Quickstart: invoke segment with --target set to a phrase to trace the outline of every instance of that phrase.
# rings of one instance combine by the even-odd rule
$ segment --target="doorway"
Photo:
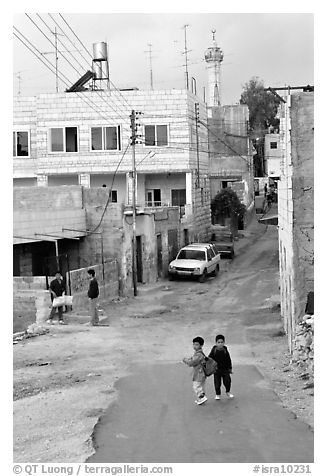
[[[137,278],[137,282],[142,283],[143,283],[143,268],[142,249],[142,236],[138,235],[140,236],[136,236],[136,258]]]
[[[157,274],[158,278],[162,276],[162,238],[161,234],[158,234],[157,237]]]

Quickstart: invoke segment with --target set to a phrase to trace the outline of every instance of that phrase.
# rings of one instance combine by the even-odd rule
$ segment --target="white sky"
[[[196,78],[198,95],[202,97],[206,79],[204,52],[212,43],[212,28],[216,29],[216,40],[225,55],[222,65],[222,103],[233,104],[239,101],[243,84],[253,76],[259,76],[267,86],[275,87],[288,85],[299,86],[313,83],[314,79],[313,73],[314,61],[313,49],[314,43],[313,13],[186,13],[63,13],[64,17],[85,46],[91,52],[93,42],[108,41],[111,79],[117,87],[129,87],[136,86],[143,90],[150,87],[149,55],[144,52],[149,49],[148,43],[152,43],[153,59],[153,80],[155,89],[178,88],[184,87],[184,57],[181,53],[184,48],[184,32],[183,25],[188,24],[187,35],[189,54],[189,73]],[[13,67],[14,94],[33,95],[44,92],[55,92],[55,76],[14,37],[13,44],[14,58]],[[41,34],[25,14],[15,14],[13,20],[14,26],[43,53],[48,53],[45,57],[54,63],[54,48],[46,38]],[[59,54],[59,69],[74,83],[87,69],[91,69],[91,64],[83,61],[77,52],[71,51],[74,47],[63,37],[59,37],[70,51],[66,56],[71,59],[73,54],[81,62],[84,69],[76,65],[77,74]],[[35,13],[28,13],[33,19],[53,41],[53,36]],[[47,13],[39,13],[52,30],[55,25]],[[54,13],[55,18],[64,25],[58,14]],[[66,87],[62,82],[59,88],[63,91]],[[83,51],[75,38],[74,43]],[[41,7],[37,12],[44,11]],[[59,50],[64,48],[59,44]]]

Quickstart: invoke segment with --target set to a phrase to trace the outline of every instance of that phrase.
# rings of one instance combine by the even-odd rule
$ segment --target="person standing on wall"
[[[51,297],[51,301],[53,302],[54,298],[61,296],[65,294],[65,286],[60,271],[55,272],[55,279],[51,281],[49,288],[50,293]],[[63,306],[54,307],[52,306],[48,321],[47,322],[51,324],[53,324],[53,320],[56,310],[58,311],[59,323],[60,324],[65,324],[64,320],[63,319]]]
[[[91,316],[90,325],[95,326],[99,324],[98,310],[97,307],[99,293],[99,289],[98,282],[95,276],[95,271],[92,269],[87,270],[90,279],[88,293],[89,302],[90,308],[90,312]]]

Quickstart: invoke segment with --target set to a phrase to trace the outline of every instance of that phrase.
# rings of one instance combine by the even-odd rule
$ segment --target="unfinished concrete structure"
[[[95,269],[99,283],[101,298],[112,298],[130,293],[132,289],[132,241],[133,231],[132,216],[123,204],[109,202],[110,192],[107,188],[87,188],[72,185],[52,187],[19,187],[14,189],[14,319],[16,330],[24,330],[26,323],[45,320],[49,313],[50,298],[47,287],[58,268],[66,280],[66,291],[74,297],[74,308],[84,308],[87,303],[88,276],[86,271],[90,267]],[[136,270],[138,283],[151,283],[167,273],[168,264],[185,238],[181,232],[180,207],[168,207],[162,208],[146,208],[136,214]]]
[[[288,336],[289,348],[293,351],[293,341],[297,322],[304,314],[308,292],[313,291],[314,268],[313,257],[314,203],[313,199],[314,179],[314,92],[308,92],[289,94],[286,98],[287,102],[280,107],[280,139],[282,156],[280,180],[278,184],[278,213],[279,235],[280,283],[281,307],[281,313],[284,319],[284,326]]]

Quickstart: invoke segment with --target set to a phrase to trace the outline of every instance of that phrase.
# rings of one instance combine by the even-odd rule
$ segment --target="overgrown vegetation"
[[[222,218],[230,218],[236,220],[243,218],[246,212],[246,208],[244,204],[242,204],[235,191],[230,188],[226,188],[219,191],[211,203],[211,207],[212,217],[213,223],[217,223]]]

